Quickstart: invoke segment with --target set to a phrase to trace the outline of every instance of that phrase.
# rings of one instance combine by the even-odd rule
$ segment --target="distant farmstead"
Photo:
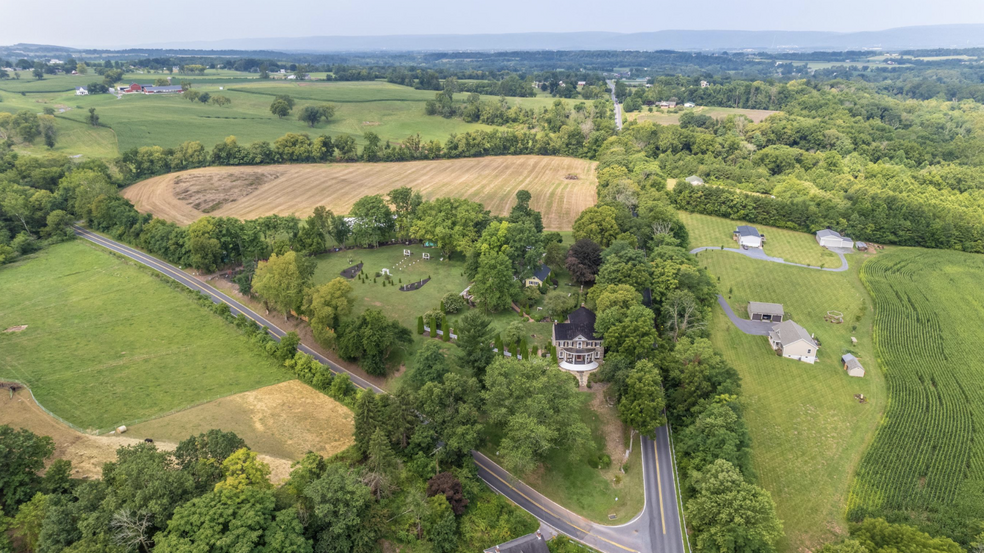
[[[76,96],[81,96],[88,95],[89,93],[86,87],[77,87],[75,93]]]
[[[151,94],[174,93],[181,93],[184,89],[179,85],[158,86],[148,85],[142,85],[137,83],[133,83],[128,86],[121,86],[116,89],[123,94],[140,93]]]
[[[846,354],[841,357],[844,367],[844,369],[850,377],[864,377],[865,371],[858,359],[853,354]]]
[[[733,239],[737,241],[739,245],[745,248],[761,248],[765,238],[759,233],[756,228],[748,225],[742,225],[737,227],[733,234]]]
[[[854,244],[853,240],[849,237],[843,236],[839,233],[830,229],[826,229],[816,232],[816,241],[823,247],[828,248],[853,248]]]

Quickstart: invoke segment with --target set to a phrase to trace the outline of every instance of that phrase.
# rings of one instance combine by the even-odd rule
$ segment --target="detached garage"
[[[823,247],[828,248],[844,248],[853,249],[854,243],[851,238],[843,236],[837,232],[829,229],[825,229],[817,232],[816,237],[817,242]]]
[[[740,246],[748,248],[762,248],[763,238],[756,228],[748,225],[742,225],[737,227],[733,234],[733,239],[737,241]]]
[[[784,315],[783,305],[775,303],[753,302],[748,303],[748,313],[751,320],[757,321],[776,322],[774,323],[782,322]]]

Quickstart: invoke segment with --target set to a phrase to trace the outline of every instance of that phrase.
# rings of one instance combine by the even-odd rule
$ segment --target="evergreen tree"
[[[369,443],[372,436],[379,426],[380,420],[380,412],[376,394],[369,390],[363,390],[360,394],[355,406],[355,444],[358,451],[362,456],[366,456],[369,450]]]

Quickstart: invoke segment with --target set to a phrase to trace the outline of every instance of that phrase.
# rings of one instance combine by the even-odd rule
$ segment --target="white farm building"
[[[763,243],[763,238],[756,228],[748,225],[742,225],[737,227],[733,234],[733,238],[738,242],[740,246],[748,248],[761,248]]]
[[[817,232],[816,237],[817,242],[823,247],[828,248],[844,248],[853,249],[854,243],[850,237],[843,236],[837,232],[829,229],[825,229]]]

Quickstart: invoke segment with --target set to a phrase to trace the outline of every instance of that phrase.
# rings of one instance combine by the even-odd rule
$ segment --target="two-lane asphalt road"
[[[621,130],[623,125],[622,120],[621,106],[618,102],[615,93],[615,82],[612,80],[608,80],[607,83],[611,91],[611,98],[613,102],[614,106],[615,115],[615,119],[617,130]]]
[[[605,553],[685,553],[677,500],[677,483],[668,427],[658,428],[655,440],[641,438],[643,482],[645,489],[645,505],[643,511],[629,522],[616,526],[610,526],[594,523],[558,505],[534,490],[477,451],[472,452],[479,476],[492,488],[558,531],[587,544]],[[243,314],[266,328],[276,340],[287,334],[267,319],[214,288],[190,276],[183,271],[150,255],[77,226],[73,229],[78,236],[166,275],[187,287],[207,295],[213,302],[227,304],[234,315]],[[355,385],[363,389],[369,388],[378,393],[387,393],[380,388],[337,365],[302,343],[297,348],[314,357],[337,374],[347,374]]]

